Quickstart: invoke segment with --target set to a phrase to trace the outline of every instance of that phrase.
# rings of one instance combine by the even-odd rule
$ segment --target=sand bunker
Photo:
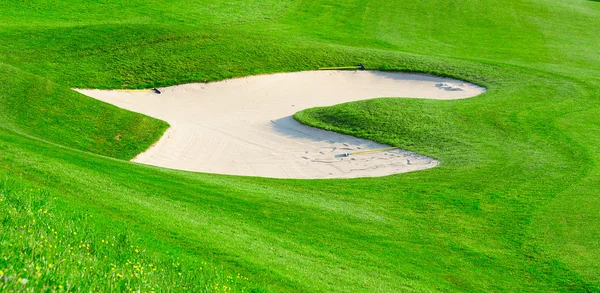
[[[399,97],[441,99],[458,99],[471,97],[484,92],[484,88],[461,81],[418,74],[365,71],[309,71],[303,72],[254,76],[211,83],[197,83],[161,88],[162,94],[97,90],[77,90],[83,94],[120,107],[167,121],[171,126],[160,140],[145,152],[137,156],[133,161],[145,164],[175,169],[213,173],[280,178],[348,178],[381,176],[430,168],[437,165],[438,161],[418,154],[398,149],[372,152],[366,151],[390,147],[375,142],[321,130],[302,125],[291,117],[294,113],[307,108],[333,105],[346,102],[381,97]]]

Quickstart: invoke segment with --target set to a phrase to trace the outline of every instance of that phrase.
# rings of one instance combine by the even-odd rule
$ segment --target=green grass
[[[129,240],[133,237],[130,231],[111,234],[99,234],[90,222],[91,215],[79,212],[54,212],[54,196],[43,190],[28,189],[3,179],[0,183],[0,209],[2,216],[0,239],[0,267],[1,291],[48,292],[82,292],[95,291],[144,292],[156,292],[166,290],[205,292],[217,291],[224,292],[242,292],[247,289],[247,278],[241,275],[224,275],[222,270],[204,262],[198,263],[181,263],[176,257],[166,260],[149,255],[143,248],[131,245]]]
[[[68,146],[72,148],[122,159],[131,159],[144,150],[160,138],[161,134],[168,128],[168,124],[150,117],[137,114],[109,105],[96,102],[74,91],[67,90],[62,86],[40,78],[32,74],[26,74],[15,68],[0,64],[0,86],[5,90],[0,93],[0,122],[4,128],[43,139],[47,141]]]
[[[64,284],[98,289],[111,263],[136,258],[135,248],[145,252],[139,264],[170,264],[177,258],[189,283],[208,289],[239,273],[249,279],[235,288],[258,291],[287,292],[509,291],[514,292],[600,292],[599,158],[600,72],[600,4],[596,1],[521,0],[507,1],[305,1],[112,1],[64,1],[1,1],[0,6],[0,111],[0,175],[14,192],[3,192],[3,224],[2,233],[0,270],[13,276],[9,288],[17,290],[18,277],[30,280],[25,286],[30,292]],[[351,65],[361,62],[371,69],[419,71],[464,79],[489,88],[483,96],[457,101],[435,101],[404,99],[378,99],[302,111],[295,117],[305,123],[394,145],[440,159],[441,165],[435,169],[380,178],[344,180],[282,180],[214,175],[167,170],[125,162],[158,139],[168,125],[160,121],[107,106],[73,92],[68,88],[140,88],[264,73],[312,69],[324,66]],[[31,263],[37,257],[31,250],[48,231],[40,225],[20,249],[6,248],[21,225],[31,225],[33,215],[4,216],[10,207],[25,210],[33,203],[19,201],[32,195],[49,200],[47,224],[70,238],[71,226],[86,232],[71,240],[102,248],[102,240],[127,235],[129,246],[99,252],[115,261],[105,261],[82,250],[56,271],[36,280]],[[169,283],[179,276],[168,269],[164,276],[147,276],[147,284],[156,284],[158,291],[186,290]],[[98,267],[78,279],[77,257]],[[119,280],[112,276],[110,286],[140,286],[140,279]],[[22,185],[40,192],[11,187]]]

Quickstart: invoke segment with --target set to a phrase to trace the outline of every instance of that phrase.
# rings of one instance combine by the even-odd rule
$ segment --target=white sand
[[[376,71],[309,71],[303,72],[253,76],[210,83],[199,83],[161,88],[162,94],[97,90],[77,90],[82,93],[117,106],[167,121],[171,126],[160,140],[145,152],[137,156],[133,161],[141,163],[175,169],[213,173],[280,178],[348,178],[381,176],[430,168],[438,165],[439,161],[414,153],[397,149],[393,150],[344,156],[345,153],[389,147],[370,141],[304,126],[295,121],[291,115],[303,109],[379,97],[399,97],[441,99],[458,99],[472,97],[484,92],[484,88],[461,81],[418,74],[380,72]]]

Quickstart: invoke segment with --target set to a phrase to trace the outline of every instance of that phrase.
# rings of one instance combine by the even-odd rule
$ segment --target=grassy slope
[[[130,159],[157,141],[168,126],[167,123],[145,116],[129,112],[110,105],[102,104],[92,100],[76,92],[68,90],[61,86],[31,74],[27,74],[13,67],[0,64],[0,86],[4,90],[0,91],[0,119],[1,127],[81,150],[122,159]]]
[[[275,291],[390,291],[407,290],[492,291],[599,291],[599,260],[597,178],[598,140],[590,134],[597,128],[600,56],[597,50],[600,4],[592,1],[512,1],[508,3],[485,1],[261,1],[212,1],[128,4],[116,0],[84,5],[72,1],[59,6],[39,0],[34,8],[4,1],[13,9],[1,10],[0,38],[10,41],[0,43],[0,61],[64,85],[82,87],[138,87],[276,71],[307,69],[323,65],[363,62],[371,68],[415,70],[460,77],[489,87],[486,95],[465,101],[375,100],[307,111],[297,115],[304,122],[397,145],[442,159],[440,168],[385,178],[323,181],[276,180],[183,173],[130,164],[51,145],[20,133],[106,155],[130,157],[132,148],[117,144],[90,150],[90,134],[110,120],[85,124],[69,115],[55,113],[74,129],[59,133],[43,124],[31,125],[18,118],[24,105],[5,101],[25,101],[32,97],[46,101],[64,101],[67,94],[88,106],[109,113],[110,108],[69,93],[62,87],[5,66],[15,77],[1,78],[2,91],[14,94],[1,96],[0,174],[46,188],[59,196],[57,210],[80,209],[94,215],[97,233],[107,233],[113,225],[136,232],[138,244],[151,252],[177,255],[186,260],[209,259],[266,284]],[[145,118],[122,113],[117,131],[129,132]],[[164,127],[149,121],[148,141]],[[58,89],[30,94],[38,86]]]

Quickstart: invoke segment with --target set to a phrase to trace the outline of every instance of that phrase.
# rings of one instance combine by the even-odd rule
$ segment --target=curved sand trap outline
[[[346,102],[381,97],[399,97],[441,99],[458,99],[472,97],[484,92],[484,88],[458,80],[419,74],[371,71],[307,71],[303,72],[253,76],[210,83],[198,83],[175,86],[161,89],[162,94],[98,90],[77,90],[84,94],[120,107],[167,121],[171,126],[156,144],[132,160],[140,163],[175,169],[223,174],[299,179],[376,177],[430,168],[438,165],[438,161],[418,154],[398,149],[344,156],[349,153],[390,147],[370,141],[302,125],[291,117],[294,113],[307,108],[333,105]]]

